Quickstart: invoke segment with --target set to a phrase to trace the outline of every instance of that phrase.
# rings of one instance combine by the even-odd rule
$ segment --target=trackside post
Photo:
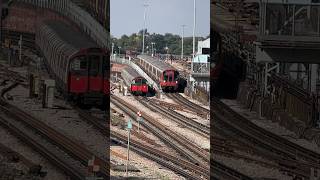
[[[128,138],[127,153],[127,157],[126,172],[126,177],[128,177],[128,171],[129,159],[129,155],[130,141],[130,131],[132,128],[132,123],[130,119],[129,119],[127,127],[128,131]]]

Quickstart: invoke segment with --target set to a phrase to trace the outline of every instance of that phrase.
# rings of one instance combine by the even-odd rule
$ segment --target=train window
[[[91,55],[90,57],[89,55],[90,68],[89,73],[90,75],[97,76],[99,74],[100,70],[100,56],[96,55]]]
[[[147,80],[146,79],[142,79],[142,84],[146,84],[147,82]]]
[[[104,70],[103,68],[104,77],[106,77],[106,79],[109,75],[109,72],[108,74],[110,67],[109,61],[107,61],[107,57],[105,56],[103,56]]]
[[[85,56],[80,56],[82,57],[77,57],[73,60],[71,66],[73,71],[74,70],[86,70],[87,68],[87,62],[85,58]]]
[[[84,59],[80,61],[80,69],[82,70],[86,70],[87,68],[87,61],[85,61]]]

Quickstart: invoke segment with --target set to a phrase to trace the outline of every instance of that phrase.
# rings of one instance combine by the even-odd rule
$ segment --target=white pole
[[[113,59],[114,57],[114,43],[112,43],[112,53],[111,54]]]
[[[127,158],[126,171],[126,175],[128,178],[128,172],[129,158],[129,154],[130,140],[130,129],[128,129],[128,137],[127,152]]]
[[[144,4],[143,7],[144,5],[144,20],[143,35],[143,41],[142,54],[144,54],[145,42],[145,36],[146,22],[146,10],[148,6],[148,4]]]
[[[196,21],[196,0],[194,0],[194,17],[193,32],[193,60],[195,56],[195,35]],[[193,61],[192,59],[191,66],[191,74],[193,71]]]
[[[155,43],[154,42],[150,43],[152,44],[152,54],[151,52],[153,58],[154,54],[154,47]]]
[[[120,58],[120,53],[121,47],[119,47],[119,56]]]
[[[181,53],[181,59],[183,59],[183,53],[184,55],[183,51],[184,45],[183,47],[184,33],[184,27],[187,25],[182,25],[182,46],[181,50],[182,48]]]
[[[19,60],[21,63],[22,57],[22,35],[20,35],[19,46]]]

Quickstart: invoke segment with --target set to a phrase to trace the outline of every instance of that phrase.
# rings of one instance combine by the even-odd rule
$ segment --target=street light
[[[121,47],[117,47],[119,48],[119,58],[120,56]]]
[[[145,35],[146,23],[146,12],[147,8],[149,5],[145,3],[143,6],[144,6],[144,20],[143,35],[143,43],[142,50],[142,54],[144,54],[145,39]]]
[[[194,16],[193,31],[193,58],[191,62],[191,74],[193,71],[193,60],[195,56],[195,35],[196,21],[196,0],[194,0]]]
[[[111,54],[113,59],[114,57],[114,43],[112,43],[112,53]]]
[[[152,54],[151,52],[152,56],[153,58],[154,48],[155,43],[153,42],[151,42],[152,48]]]
[[[167,60],[168,58],[168,49],[169,49],[166,45],[165,49],[167,53]]]
[[[183,59],[183,47],[184,33],[184,27],[187,25],[182,25],[182,46],[181,50],[182,48],[181,53],[181,59]]]

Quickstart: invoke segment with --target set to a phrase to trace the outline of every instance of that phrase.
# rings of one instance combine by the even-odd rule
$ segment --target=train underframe
[[[100,92],[90,92],[88,93],[79,94],[71,93],[68,96],[68,100],[73,102],[77,104],[80,108],[86,109],[90,109],[93,107],[103,110],[106,110],[108,106],[108,100],[109,96]]]

